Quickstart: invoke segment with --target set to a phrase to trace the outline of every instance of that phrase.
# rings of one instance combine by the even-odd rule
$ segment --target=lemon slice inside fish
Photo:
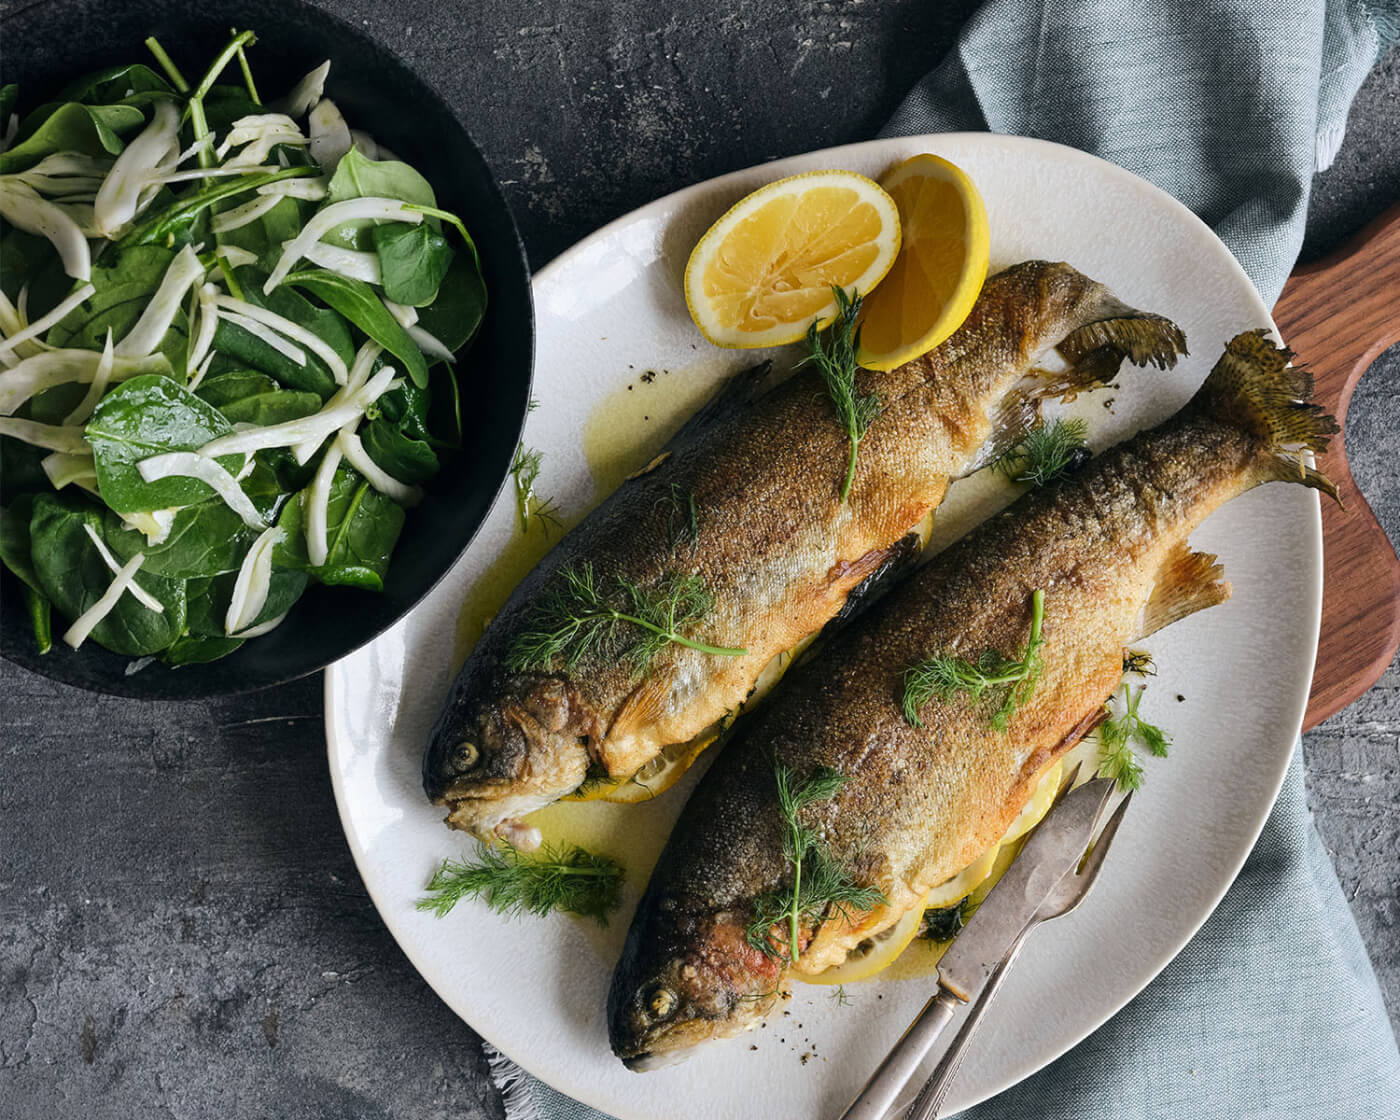
[[[912,908],[894,925],[865,941],[848,955],[844,962],[826,969],[815,975],[797,975],[804,982],[817,985],[840,985],[866,979],[887,968],[898,958],[917,936],[925,907],[919,904]]]
[[[796,175],[768,184],[740,200],[703,235],[689,258],[683,282],[690,315],[706,338],[717,345],[732,348],[768,347],[799,341],[812,323],[829,321],[838,310],[831,286],[866,295],[880,282],[896,259],[901,239],[899,214],[893,199],[875,181],[851,171],[829,170]]]
[[[889,370],[919,357],[948,338],[967,318],[985,281],[989,259],[989,232],[985,205],[974,183],[960,168],[936,156],[923,153],[899,164],[880,181],[898,208],[902,229],[901,251],[878,291],[871,293],[864,303],[858,360],[866,369]]]
[[[704,750],[718,737],[718,733],[710,736],[671,746],[630,776],[586,782],[580,789],[560,799],[568,801],[603,801],[632,804],[647,801],[663,793],[679,780]]]

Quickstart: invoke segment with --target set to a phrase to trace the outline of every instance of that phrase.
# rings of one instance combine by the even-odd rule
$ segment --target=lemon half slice
[[[704,234],[691,254],[685,273],[685,294],[690,314],[705,337],[719,346],[734,348],[770,347],[800,340],[813,322],[827,322],[837,311],[832,285],[865,295],[875,288],[894,263],[901,243],[899,214],[894,201],[875,181],[851,171],[815,171],[772,182],[740,200]]]
[[[898,164],[881,182],[896,203],[902,226],[901,251],[882,286],[864,302],[858,362],[869,369],[889,370],[917,358],[948,338],[967,318],[985,281],[989,258],[989,234],[985,204],[971,179],[958,167],[934,155],[924,153]]]

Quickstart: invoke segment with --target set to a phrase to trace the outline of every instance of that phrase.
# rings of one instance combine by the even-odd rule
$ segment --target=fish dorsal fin
[[[1155,585],[1144,607],[1141,626],[1134,640],[1144,638],[1196,612],[1224,602],[1230,597],[1230,585],[1222,579],[1223,569],[1213,554],[1192,551],[1188,544],[1181,542],[1172,547],[1159,570]]]

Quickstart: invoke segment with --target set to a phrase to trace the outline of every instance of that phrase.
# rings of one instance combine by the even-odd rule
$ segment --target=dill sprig
[[[861,393],[856,390],[857,353],[860,331],[856,324],[862,304],[860,295],[848,296],[842,287],[832,285],[839,312],[825,332],[819,333],[815,321],[808,329],[806,340],[809,353],[798,366],[813,364],[830,394],[841,424],[846,431],[849,443],[849,457],[839,500],[845,503],[852,487],[860,441],[881,411],[881,401],[877,393]]]
[[[1011,714],[1031,697],[1043,671],[1041,648],[1043,644],[1044,591],[1037,589],[1032,596],[1031,628],[1026,647],[1018,657],[1010,658],[994,650],[984,650],[976,663],[951,655],[936,656],[905,670],[901,702],[904,715],[912,727],[923,727],[919,713],[925,704],[935,696],[946,703],[965,693],[975,703],[990,689],[1005,688],[1002,701],[989,722],[996,730],[1005,732]]]
[[[509,472],[513,477],[516,496],[517,511],[521,532],[528,532],[531,518],[535,519],[547,535],[551,527],[558,528],[560,524],[554,499],[542,499],[534,489],[541,470],[543,452],[520,444]]]
[[[1132,748],[1134,742],[1141,744],[1154,756],[1166,757],[1171,741],[1162,729],[1142,718],[1138,710],[1146,685],[1140,686],[1135,690],[1126,681],[1122,686],[1122,712],[1099,725],[1096,732],[1100,754],[1097,773],[1116,782],[1121,791],[1138,790],[1141,786],[1143,771]],[[1115,694],[1108,705],[1111,712]]]
[[[1041,423],[1027,431],[1024,436],[997,459],[996,465],[1011,481],[1042,486],[1081,464],[1090,457],[1087,447],[1087,423],[1081,419],[1057,419],[1048,425]]]
[[[498,848],[483,844],[478,849],[477,862],[445,860],[426,886],[431,895],[418,899],[416,909],[444,917],[461,899],[482,897],[490,908],[509,917],[527,914],[543,916],[557,909],[589,918],[605,926],[611,913],[620,905],[624,870],[616,861],[574,845],[558,848],[547,847],[530,856],[509,847]]]
[[[619,575],[615,577],[613,593],[626,604],[621,608],[608,600],[590,562],[562,570],[554,586],[542,597],[525,629],[514,639],[506,659],[511,668],[519,671],[548,669],[560,658],[570,670],[589,653],[613,650],[631,662],[638,673],[644,673],[658,652],[673,643],[713,655],[734,656],[745,654],[747,649],[718,647],[686,637],[682,632],[703,618],[711,609],[714,602],[699,576],[671,576],[650,589]]]
[[[853,1000],[845,990],[844,985],[838,985],[829,994],[829,998],[833,1000],[837,1006],[846,1006],[852,1004]]]
[[[793,965],[800,959],[799,926],[804,919],[816,919],[831,909],[850,918],[852,910],[867,911],[887,900],[879,888],[859,886],[848,870],[833,860],[815,830],[800,821],[801,811],[810,804],[833,798],[848,779],[841,773],[828,767],[818,768],[808,780],[798,785],[792,770],[779,761],[774,763],[780,809],[785,824],[784,856],[793,871],[791,888],[767,892],[755,900],[755,916],[746,933],[749,944],[770,956],[784,958]],[[774,927],[787,924],[787,946],[774,937]]]
[[[669,487],[668,495],[660,500],[667,504],[667,535],[670,548],[675,551],[687,545],[692,551],[698,546],[699,532],[697,504],[693,492],[683,490],[678,484],[673,482]]]

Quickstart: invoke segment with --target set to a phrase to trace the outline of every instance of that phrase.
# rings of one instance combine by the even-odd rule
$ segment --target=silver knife
[[[1094,779],[1064,795],[1031,834],[1018,857],[986,897],[940,961],[938,972],[939,989],[846,1111],[840,1120],[883,1120],[960,1007],[975,1000],[1051,892],[1080,862],[1115,783],[1106,779]]]

